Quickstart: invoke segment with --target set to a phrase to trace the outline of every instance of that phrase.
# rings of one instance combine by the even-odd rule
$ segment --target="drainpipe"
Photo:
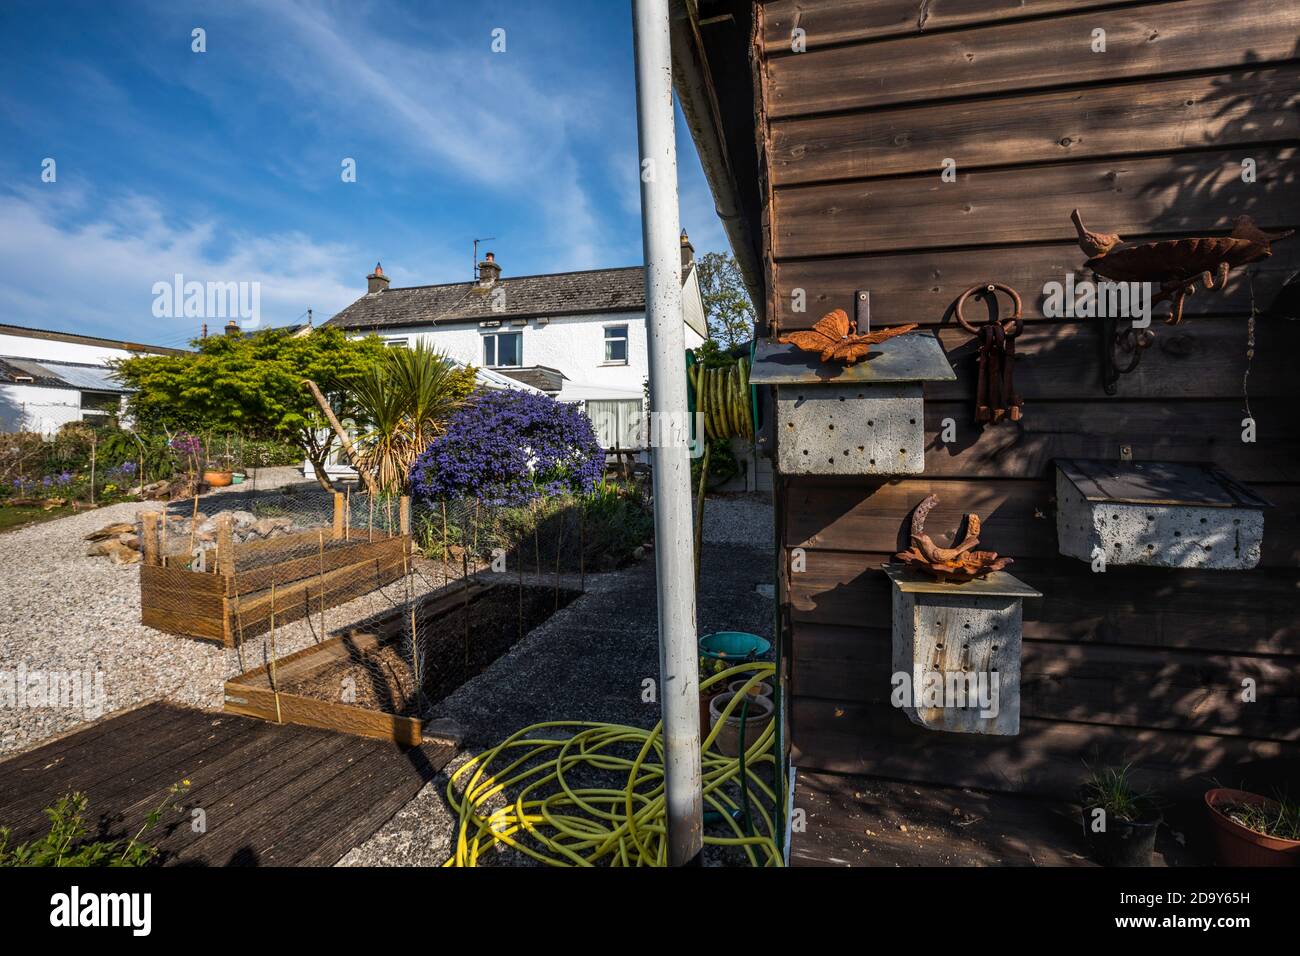
[[[641,199],[645,269],[651,410],[651,432],[660,663],[660,694],[663,729],[668,865],[679,866],[698,861],[703,842],[698,676],[688,418],[681,284],[678,194],[668,0],[632,0],[641,173]]]

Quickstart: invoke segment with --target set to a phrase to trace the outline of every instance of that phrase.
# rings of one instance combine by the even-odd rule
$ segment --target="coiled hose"
[[[455,851],[444,866],[476,866],[483,853],[500,844],[553,866],[665,866],[667,849],[663,778],[662,721],[650,730],[622,725],[577,721],[556,721],[530,725],[464,764],[450,778],[446,796],[460,816]],[[772,663],[748,662],[722,671],[702,682],[701,689],[746,676],[745,688],[733,696],[702,745],[703,797],[707,808],[728,825],[732,835],[704,835],[705,845],[741,847],[751,866],[780,866],[783,859],[776,840],[776,793],[755,770],[764,766],[775,767],[775,723],[770,721],[742,757],[726,757],[711,747],[732,711],[747,700],[750,688],[776,672]],[[625,787],[574,786],[570,777],[591,774],[627,773]],[[513,803],[494,799],[512,788],[519,788]],[[551,739],[541,734],[552,729],[569,733],[562,739]],[[635,746],[640,746],[635,758],[620,755]],[[738,818],[745,815],[740,803],[748,810],[745,827]],[[466,781],[462,793],[455,792],[458,781]]]

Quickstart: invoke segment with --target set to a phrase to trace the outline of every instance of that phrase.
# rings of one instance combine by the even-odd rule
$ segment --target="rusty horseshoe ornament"
[[[978,380],[976,400],[976,421],[980,423],[1021,420],[1023,401],[1014,388],[1015,339],[1023,329],[1021,298],[1015,289],[1003,283],[990,282],[968,288],[956,301],[954,313],[958,324],[978,339]],[[963,305],[972,294],[991,297],[993,305],[988,321],[977,327],[963,316]],[[999,291],[1005,294],[1014,306],[1014,314],[1004,320],[999,318],[996,295]]]
[[[1011,558],[999,555],[995,552],[974,550],[980,539],[981,523],[977,513],[966,514],[966,533],[963,539],[951,548],[939,548],[924,530],[926,518],[940,500],[934,495],[929,495],[916,507],[911,520],[910,549],[894,556],[906,566],[925,572],[941,582],[950,580],[964,582],[1002,569],[1014,562]]]

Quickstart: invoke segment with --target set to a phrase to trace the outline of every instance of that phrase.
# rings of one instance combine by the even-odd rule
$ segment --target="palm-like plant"
[[[421,341],[414,348],[392,348],[376,366],[349,387],[358,412],[358,425],[364,430],[356,442],[360,464],[373,475],[379,488],[388,492],[405,491],[411,466],[432,440],[441,434],[450,415],[462,405],[474,387],[474,370],[460,365]]]

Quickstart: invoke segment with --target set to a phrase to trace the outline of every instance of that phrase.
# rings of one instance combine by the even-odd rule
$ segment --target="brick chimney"
[[[374,272],[367,276],[368,282],[368,293],[384,292],[389,287],[390,279],[383,272],[381,264],[377,262]]]
[[[478,272],[479,284],[486,287],[491,286],[500,278],[501,267],[495,260],[494,253],[490,251],[485,254],[485,258],[478,266]]]
[[[225,335],[237,337],[241,335],[241,329],[233,317],[227,323],[224,328]]]
[[[681,252],[681,265],[684,274],[689,266],[694,262],[694,250],[685,229],[683,229],[680,236]]]

